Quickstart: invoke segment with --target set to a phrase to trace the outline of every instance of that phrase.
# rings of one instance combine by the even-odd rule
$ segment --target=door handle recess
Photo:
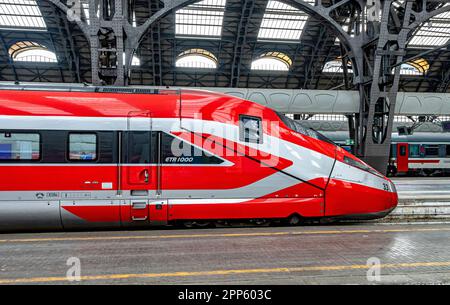
[[[147,183],[149,182],[149,172],[146,168],[144,171],[144,182]]]
[[[132,209],[135,210],[142,210],[147,208],[147,203],[145,202],[133,202],[132,205]]]
[[[132,220],[135,221],[146,221],[148,217],[147,216],[143,217],[136,217],[132,216]]]

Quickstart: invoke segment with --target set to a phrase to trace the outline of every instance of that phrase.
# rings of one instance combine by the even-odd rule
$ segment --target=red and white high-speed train
[[[336,218],[371,219],[385,216],[396,207],[398,199],[395,188],[391,181],[320,134],[264,106],[234,97],[210,92],[97,87],[16,87],[0,86],[0,230],[54,230],[84,228],[150,226],[180,222],[203,224],[208,221],[225,220],[285,220],[294,225],[302,218]]]

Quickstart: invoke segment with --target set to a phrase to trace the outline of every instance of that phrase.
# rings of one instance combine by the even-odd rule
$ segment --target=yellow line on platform
[[[253,274],[276,273],[289,273],[315,271],[336,271],[355,270],[368,269],[368,265],[339,265],[335,266],[318,266],[302,267],[280,268],[245,269],[225,270],[186,272],[156,273],[134,274],[121,274],[99,275],[81,276],[80,281],[115,280],[138,279],[166,278],[169,277],[186,277],[209,276],[221,276],[234,275]],[[35,278],[0,279],[0,285],[9,284],[26,284],[41,283],[64,282],[69,282],[66,277],[34,277]],[[418,262],[414,263],[396,263],[388,264],[372,265],[369,267],[392,268],[408,268],[431,267],[450,267],[450,262]]]
[[[350,230],[327,230],[305,231],[264,232],[246,233],[220,233],[198,234],[157,235],[119,236],[89,237],[80,237],[40,238],[18,239],[0,239],[0,244],[5,243],[22,243],[45,242],[85,241],[100,241],[123,240],[135,240],[176,239],[199,238],[215,238],[238,237],[267,237],[286,236],[309,235],[349,234],[388,233],[398,233],[421,232],[437,232],[450,231],[450,228],[423,228],[419,229],[384,229],[368,230],[364,229]]]

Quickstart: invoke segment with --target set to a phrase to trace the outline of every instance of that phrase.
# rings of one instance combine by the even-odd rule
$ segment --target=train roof
[[[166,87],[155,88],[137,87],[100,87],[81,84],[77,85],[49,85],[31,84],[23,85],[10,83],[0,85],[0,115],[72,116],[109,117],[122,117],[134,112],[150,112],[153,117],[177,117],[181,115],[185,117],[196,117],[200,114],[205,119],[215,120],[211,115],[216,112],[228,113],[234,117],[239,113],[243,113],[259,115],[264,112],[269,113],[270,109],[258,104],[232,96],[221,93],[194,89],[173,89]]]
[[[54,83],[56,84],[42,83],[30,83],[0,82],[0,90],[32,91],[69,92],[105,93],[141,94],[179,94],[182,92],[208,92],[212,94],[225,95],[221,93],[205,90],[176,87],[173,88],[165,86],[153,87],[139,86],[96,86],[85,83],[75,84]]]

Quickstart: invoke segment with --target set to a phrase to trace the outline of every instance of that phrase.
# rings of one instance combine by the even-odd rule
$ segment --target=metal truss
[[[248,33],[248,26],[255,7],[255,2],[252,0],[243,0],[242,3],[241,16],[237,31],[234,50],[233,55],[233,60],[231,68],[231,78],[230,87],[236,87],[239,83],[240,76],[241,72],[241,60],[244,54]]]
[[[433,7],[436,9],[430,11],[430,6],[442,4],[435,1],[405,1],[400,7],[395,9],[391,0],[387,0],[379,2],[373,1],[371,8],[377,11],[381,8],[382,14],[380,19],[376,17],[367,19],[367,31],[362,34],[360,54],[356,55],[353,60],[358,71],[359,79],[358,83],[361,101],[359,114],[356,115],[355,126],[355,132],[356,154],[362,157],[370,164],[380,171],[385,172],[388,161],[395,107],[400,78],[400,66],[406,53],[406,43],[411,32],[420,24],[442,12],[449,11],[450,7]],[[395,70],[392,74],[393,66]]]
[[[401,83],[399,65],[412,52],[407,50],[407,40],[423,23],[433,17],[450,10],[450,6],[442,6],[447,1],[427,0],[317,0],[315,6],[302,0],[278,0],[307,13],[311,16],[299,42],[288,44],[279,44],[269,41],[261,42],[257,40],[259,26],[263,17],[266,0],[228,0],[225,10],[225,23],[222,38],[213,41],[176,38],[171,17],[175,11],[200,0],[83,0],[89,7],[89,21],[82,17],[80,1],[50,0],[38,0],[50,3],[58,10],[43,15],[61,28],[43,36],[62,60],[55,69],[40,66],[28,67],[6,60],[10,42],[7,33],[0,33],[1,53],[6,55],[0,66],[1,79],[23,80],[22,73],[28,74],[26,80],[54,80],[59,72],[58,78],[67,81],[89,81],[96,85],[128,85],[136,81],[140,84],[159,85],[311,89],[357,89],[360,93],[360,111],[349,122],[356,145],[354,152],[380,171],[385,171],[393,122],[393,113],[400,84],[419,90],[425,86],[444,92],[448,90],[450,85],[449,63],[433,64],[429,75],[421,78],[403,77]],[[217,54],[218,64],[216,72],[175,68],[176,56],[190,47],[202,48]],[[293,60],[293,68],[286,73],[251,71],[251,61],[263,52],[275,50],[288,54]],[[326,75],[321,71],[326,61],[340,58],[343,64],[343,75]],[[146,5],[146,13],[138,17],[138,24],[133,24],[133,13],[138,5]],[[143,54],[140,68],[132,67],[132,57],[137,52]],[[449,53],[443,50],[441,56],[434,56],[436,63]],[[80,41],[85,41],[88,51],[80,47]],[[346,68],[351,61],[352,73]],[[337,36],[341,45],[334,44]],[[168,25],[163,22],[167,19],[172,22]],[[81,33],[84,39],[74,34]]]

